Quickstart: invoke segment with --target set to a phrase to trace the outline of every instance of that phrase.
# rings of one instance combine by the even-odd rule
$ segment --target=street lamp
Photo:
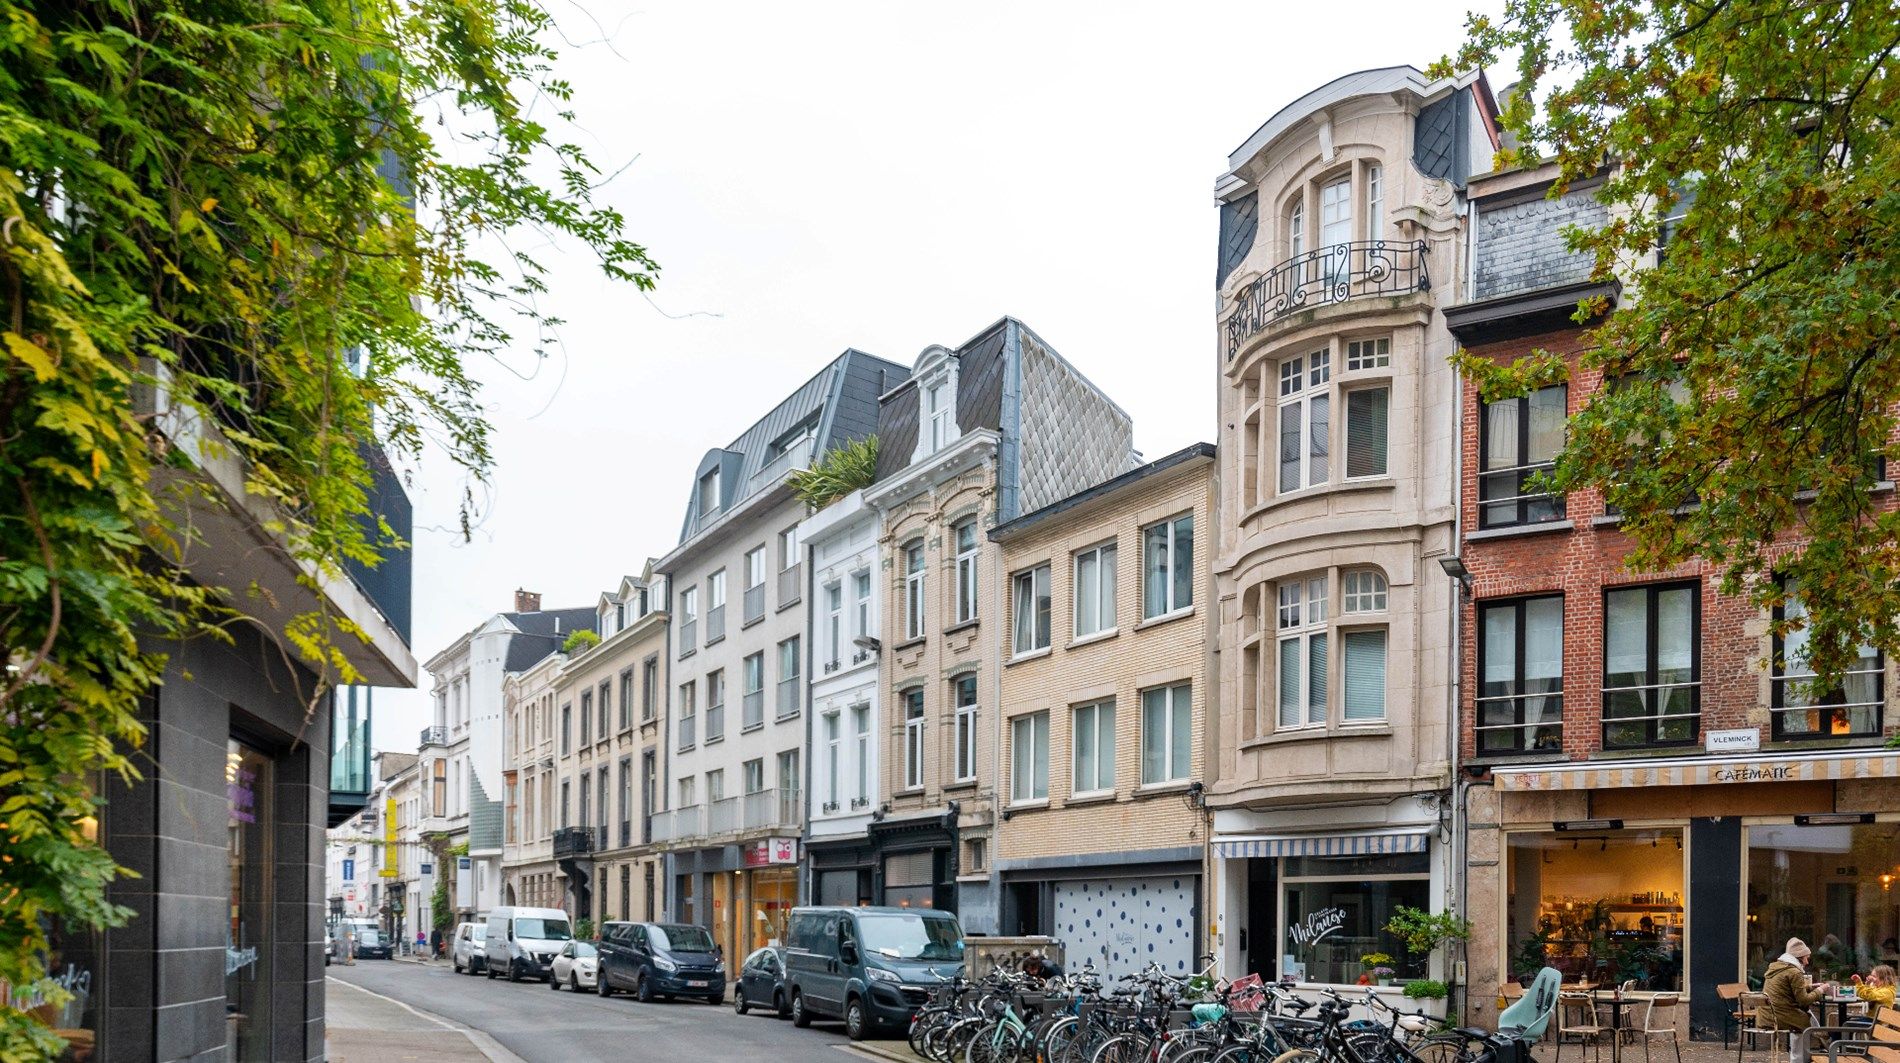
[[[1460,555],[1453,554],[1440,557],[1437,562],[1447,576],[1459,583],[1461,596],[1468,599],[1471,595],[1473,578]]]

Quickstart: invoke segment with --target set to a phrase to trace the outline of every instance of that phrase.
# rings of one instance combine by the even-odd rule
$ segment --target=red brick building
[[[1565,423],[1603,382],[1574,359],[1587,340],[1569,315],[1585,295],[1621,296],[1618,285],[1592,283],[1589,259],[1563,249],[1562,226],[1601,224],[1608,215],[1587,185],[1547,200],[1553,167],[1475,177],[1471,184],[1471,301],[1445,312],[1452,331],[1472,352],[1507,361],[1539,347],[1573,356],[1570,381],[1516,400],[1484,404],[1468,381],[1462,388],[1459,553],[1467,590],[1459,616],[1460,804],[1464,866],[1457,892],[1477,928],[1467,950],[1472,1020],[1489,1019],[1497,985],[1553,964],[1571,981],[1635,983],[1639,991],[1687,993],[1696,1031],[1719,1035],[1724,1009],[1715,987],[1739,981],[1754,984],[1791,935],[1809,941],[1825,976],[1891,962],[1900,915],[1900,751],[1880,748],[1897,727],[1890,662],[1869,651],[1836,695],[1815,699],[1802,691],[1800,645],[1777,646],[1760,611],[1718,591],[1719,574],[1698,562],[1663,572],[1627,572],[1618,519],[1595,491],[1555,497],[1537,492],[1535,479],[1562,447]]]

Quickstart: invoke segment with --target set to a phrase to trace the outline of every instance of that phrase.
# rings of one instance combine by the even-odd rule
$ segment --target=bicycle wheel
[[[1110,1038],[1097,1047],[1089,1059],[1089,1063],[1142,1063],[1147,1053],[1148,1045],[1146,1039],[1137,1037],[1131,1034],[1122,1034]]]
[[[1273,1059],[1270,1063],[1325,1063],[1326,1057],[1319,1051],[1307,1048],[1295,1048],[1282,1053]]]
[[[1003,1032],[994,1021],[983,1026],[968,1042],[961,1058],[963,1063],[1001,1063],[997,1049],[999,1039]]]
[[[1257,1045],[1244,1043],[1225,1048],[1214,1057],[1213,1063],[1268,1063],[1272,1058]]]
[[[1413,1047],[1412,1051],[1424,1063],[1470,1063],[1484,1053],[1490,1051],[1490,1046],[1481,1041],[1456,1034],[1435,1034],[1425,1038]]]
[[[910,1026],[907,1039],[909,1047],[914,1053],[927,1058],[931,1058],[925,1050],[925,1046],[929,1032],[937,1025],[935,1014],[927,1014],[922,1016]]]

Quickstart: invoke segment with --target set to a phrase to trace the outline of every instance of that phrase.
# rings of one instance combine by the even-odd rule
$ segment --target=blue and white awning
[[[1285,857],[1350,857],[1422,853],[1428,850],[1428,830],[1405,832],[1363,833],[1340,835],[1226,836],[1215,839],[1216,855],[1223,859]]]

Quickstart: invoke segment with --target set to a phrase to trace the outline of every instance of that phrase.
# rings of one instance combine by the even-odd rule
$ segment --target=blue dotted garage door
[[[1057,882],[1054,887],[1054,935],[1064,943],[1068,969],[1074,971],[1091,958],[1098,969],[1113,976],[1138,971],[1157,961],[1169,972],[1186,973],[1193,970],[1195,880],[1187,875]]]

